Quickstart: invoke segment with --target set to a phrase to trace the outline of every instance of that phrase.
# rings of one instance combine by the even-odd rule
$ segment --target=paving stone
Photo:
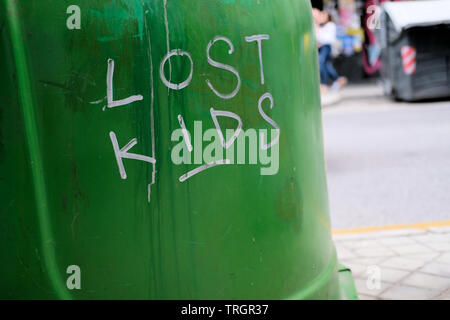
[[[432,290],[419,288],[403,285],[398,285],[400,286],[390,287],[379,296],[383,299],[400,300],[427,300],[432,299],[439,296],[439,291]]]
[[[447,227],[438,227],[428,228],[427,231],[435,233],[450,233],[450,226],[445,226]]]
[[[396,283],[410,274],[410,272],[402,270],[393,269],[393,268],[384,267],[380,267],[381,273],[381,279],[383,282],[392,283]]]
[[[343,264],[347,267],[351,269],[353,277],[354,276],[360,275],[365,273],[367,269],[367,266],[365,265],[360,264],[352,262],[346,262],[344,263],[340,262]]]
[[[432,274],[440,276],[449,277],[450,279],[450,269],[448,264],[433,261],[431,262],[430,262],[420,269],[421,272]]]
[[[408,229],[368,233],[360,235],[350,235],[350,237],[338,237],[335,241],[340,262],[350,268],[354,277],[360,300],[373,299],[435,299],[450,300],[450,227],[447,228],[436,228],[429,230]],[[372,290],[368,288],[367,281],[370,276],[368,269],[371,265],[380,267],[381,288]]]
[[[442,292],[450,288],[450,278],[441,277],[418,272],[416,272],[402,280],[402,284],[410,286],[435,290]]]
[[[421,261],[425,263],[426,263],[434,259],[439,256],[439,253],[437,252],[433,252],[429,253],[411,253],[403,255],[401,256],[408,259],[412,259]]]
[[[350,250],[345,248],[345,247],[340,246],[336,246],[337,255],[339,260],[344,259],[354,258],[355,256]]]
[[[450,251],[450,242],[446,241],[448,242],[432,242],[426,243],[424,244],[435,251],[444,252]]]
[[[355,284],[358,294],[362,294],[372,296],[379,296],[379,294],[388,288],[389,288],[393,285],[382,282],[380,284],[380,288],[376,289],[370,289],[367,285],[367,279],[363,279],[356,277],[355,278]]]
[[[381,244],[389,247],[393,246],[406,245],[410,244],[414,244],[418,243],[416,241],[409,237],[400,236],[398,237],[392,237],[379,239],[378,242],[381,243]]]
[[[447,234],[440,234],[428,233],[424,235],[414,236],[410,237],[410,239],[413,239],[421,243],[440,242],[448,242],[449,240],[449,238]]]
[[[369,257],[385,257],[394,256],[395,254],[393,251],[387,248],[369,248],[365,249],[361,249],[355,250],[355,252],[358,256],[371,258]]]
[[[401,255],[405,254],[418,253],[432,253],[433,251],[427,247],[421,244],[415,244],[411,245],[404,245],[391,248],[398,254]]]
[[[376,258],[359,258],[346,260],[342,260],[340,261],[343,265],[348,266],[353,271],[352,267],[350,265],[354,264],[357,265],[358,270],[357,268],[356,274],[361,274],[361,270],[365,273],[368,267],[373,265],[380,266],[382,265],[380,264],[388,258],[385,257],[381,257]]]
[[[409,259],[396,256],[398,257],[392,257],[384,261],[381,265],[381,267],[387,267],[404,270],[408,271],[412,271],[424,266],[425,262],[420,260],[414,259]]]
[[[354,262],[359,263],[365,265],[377,265],[381,263],[387,259],[388,258],[382,257],[368,257],[370,258],[362,257],[356,257],[358,258],[353,258],[348,260]]]
[[[450,290],[448,290],[446,291],[439,296],[434,299],[441,300],[450,300]]]
[[[358,294],[359,301],[360,300],[377,300],[379,299],[375,296],[373,296],[362,294]]]
[[[450,252],[448,252],[443,254],[435,260],[438,262],[445,263],[450,265]]]
[[[353,249],[367,248],[382,247],[382,245],[376,240],[371,239],[371,240],[350,241],[336,241],[337,245],[342,245],[347,248],[352,250]]]

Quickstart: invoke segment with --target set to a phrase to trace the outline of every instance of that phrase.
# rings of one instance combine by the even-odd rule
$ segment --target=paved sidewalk
[[[335,235],[334,238],[340,262],[351,269],[354,277],[356,286],[360,299],[399,299],[403,300],[418,299],[437,299],[450,300],[450,227],[432,227],[425,229],[401,229],[360,233],[355,233]]]

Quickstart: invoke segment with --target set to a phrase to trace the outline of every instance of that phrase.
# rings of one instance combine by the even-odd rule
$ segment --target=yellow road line
[[[408,224],[388,225],[382,226],[362,227],[346,229],[340,229],[332,231],[333,236],[334,235],[353,234],[358,233],[366,233],[378,231],[392,230],[405,229],[419,229],[423,230],[427,229],[431,227],[439,227],[450,226],[450,219],[445,221],[440,221],[428,222]]]

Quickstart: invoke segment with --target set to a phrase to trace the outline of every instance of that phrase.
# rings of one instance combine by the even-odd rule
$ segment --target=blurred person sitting
[[[326,11],[318,11],[316,8],[313,12],[313,17],[316,27],[316,39],[318,47],[318,55],[321,86],[321,91],[325,93],[328,89],[329,79],[331,79],[332,83],[331,87],[333,90],[337,90],[343,87],[347,83],[347,79],[344,77],[340,77],[333,66],[331,59],[332,45],[336,40],[336,25],[332,20],[330,14]]]

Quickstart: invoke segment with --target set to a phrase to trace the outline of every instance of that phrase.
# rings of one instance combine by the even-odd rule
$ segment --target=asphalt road
[[[332,228],[336,229],[445,220],[450,220],[450,100],[445,101],[421,103],[401,103],[391,101],[383,97],[380,89],[374,85],[351,87],[343,90],[340,102],[323,108],[324,137]]]

